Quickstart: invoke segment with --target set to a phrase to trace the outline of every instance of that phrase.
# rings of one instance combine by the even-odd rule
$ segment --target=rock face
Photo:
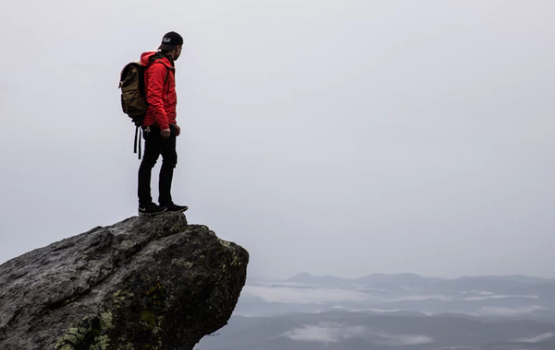
[[[151,218],[133,217],[109,227],[100,227],[20,256],[0,266],[0,350],[37,350],[56,349],[60,350],[141,349],[192,349],[203,336],[214,332],[224,326],[232,313],[245,282],[248,257],[247,251],[233,243],[221,240],[205,226],[189,225],[182,213],[167,213]]]

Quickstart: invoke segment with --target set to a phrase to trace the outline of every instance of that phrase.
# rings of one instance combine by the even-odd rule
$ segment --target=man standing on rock
[[[177,32],[170,32],[163,36],[162,43],[157,52],[146,52],[141,55],[141,64],[146,67],[144,79],[145,83],[146,99],[149,106],[142,125],[145,142],[144,156],[139,169],[138,181],[139,215],[155,215],[166,211],[183,212],[187,210],[187,206],[178,205],[173,202],[171,194],[171,188],[174,169],[177,163],[176,139],[180,134],[180,128],[176,122],[176,109],[177,99],[175,87],[175,67],[174,63],[179,57],[182,51],[183,39]],[[151,177],[152,169],[160,155],[162,155],[162,164],[159,176],[159,205],[153,203],[151,195]]]

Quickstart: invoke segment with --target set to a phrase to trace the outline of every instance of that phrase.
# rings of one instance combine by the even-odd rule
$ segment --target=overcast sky
[[[484,274],[524,274],[555,278],[555,21],[553,0],[365,1],[344,0],[60,1],[4,1],[0,11],[0,225],[0,262],[98,226],[111,225],[137,213],[137,158],[132,152],[134,127],[120,107],[118,80],[121,67],[158,46],[163,34],[174,29],[186,39],[182,56],[177,62],[178,120],[184,134],[178,138],[179,161],[174,178],[174,201],[189,206],[188,222],[208,225],[219,237],[242,244],[251,254],[250,276],[282,278],[301,272],[356,277],[372,273],[414,272],[428,276],[450,277]]]

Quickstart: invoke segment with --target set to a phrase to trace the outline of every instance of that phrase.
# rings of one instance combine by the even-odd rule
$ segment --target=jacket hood
[[[159,52],[151,51],[153,52],[144,52],[141,56],[140,63],[143,65],[148,67],[150,65],[155,62],[159,62],[163,64],[168,68],[170,69],[174,69],[174,67],[171,62],[169,58],[163,55]]]

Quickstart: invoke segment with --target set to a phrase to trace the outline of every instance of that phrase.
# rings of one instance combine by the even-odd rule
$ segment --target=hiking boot
[[[189,208],[186,206],[177,205],[172,202],[173,203],[166,203],[163,205],[166,209],[167,207],[167,211],[174,212],[184,212]]]
[[[151,202],[145,205],[139,206],[139,215],[150,216],[160,214],[168,210],[167,209],[167,208],[155,204]]]

